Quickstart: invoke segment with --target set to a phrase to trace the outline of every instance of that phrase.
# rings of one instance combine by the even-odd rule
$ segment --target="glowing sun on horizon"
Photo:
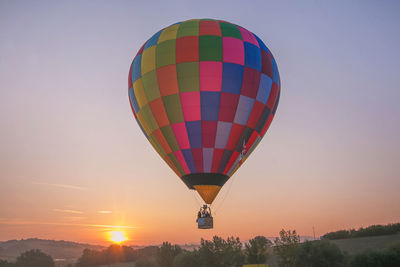
[[[114,242],[112,243],[116,243],[118,244],[123,242],[127,240],[127,237],[126,237],[124,232],[120,231],[111,231],[110,233],[109,231],[110,237],[110,241]]]

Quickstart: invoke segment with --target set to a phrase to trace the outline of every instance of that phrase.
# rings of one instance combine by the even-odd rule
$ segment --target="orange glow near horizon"
[[[126,237],[124,232],[120,231],[113,231],[109,232],[109,234],[110,237],[109,240],[114,243],[119,244],[123,242],[128,240],[128,238]]]

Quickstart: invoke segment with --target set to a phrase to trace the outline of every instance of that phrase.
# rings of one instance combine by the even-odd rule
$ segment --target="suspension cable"
[[[222,206],[230,191],[232,187],[232,185],[234,181],[235,177],[234,177],[229,180],[233,180],[230,182],[230,186],[229,184],[228,189],[223,197],[221,201],[217,207],[214,212],[214,215],[217,215],[217,212]]]

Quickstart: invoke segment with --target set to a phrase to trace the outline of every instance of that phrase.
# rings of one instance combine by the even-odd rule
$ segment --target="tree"
[[[156,261],[159,267],[172,267],[175,256],[177,256],[182,250],[179,246],[175,245],[172,245],[168,242],[164,242],[158,251],[158,252],[156,256]]]
[[[215,247],[214,242],[205,240],[202,237],[201,241],[201,245],[198,252],[199,252],[199,258],[202,265],[203,266],[215,266],[219,267],[221,265],[218,265],[219,263],[217,256],[217,252]],[[218,237],[214,237],[214,239],[216,238]]]
[[[20,267],[54,267],[55,265],[53,260],[51,256],[48,255],[37,249],[33,249],[23,253],[18,257],[16,261],[15,266]]]
[[[296,230],[290,231],[291,230],[285,231],[283,228],[280,232],[280,237],[274,240],[275,245],[274,250],[275,253],[278,257],[278,265],[281,267],[291,267],[295,266],[296,257],[297,251],[299,247],[300,241],[300,237],[297,235]]]
[[[137,249],[133,250],[131,254],[129,255],[128,256],[129,261],[135,261],[142,258],[149,258],[154,259],[158,253],[159,247],[155,246],[150,246],[139,249]]]
[[[382,262],[384,257],[383,253],[378,251],[369,249],[369,250],[364,251],[353,256],[350,263],[350,266],[357,267],[382,267],[386,266],[390,267],[393,266],[397,266],[395,265],[386,265]]]
[[[241,266],[244,262],[245,257],[242,251],[242,244],[239,239],[240,238],[229,237],[225,241],[222,237],[214,236],[212,241],[201,239],[201,245],[199,249],[199,256],[202,266],[224,267],[227,266]]]
[[[194,267],[202,267],[198,255],[198,250],[197,252],[196,250],[192,252],[188,251],[184,251],[175,257],[173,264],[173,267],[189,267],[187,266]]]
[[[350,262],[350,266],[355,267],[390,267],[399,266],[400,260],[400,243],[396,243],[398,244],[394,244],[383,250],[367,250],[357,254],[352,257]]]
[[[344,255],[337,245],[326,240],[320,241],[308,241],[300,245],[298,250],[296,262],[296,266],[301,267],[337,267],[345,265],[345,257]]]
[[[133,250],[130,248],[125,246],[121,247],[120,245],[113,244],[115,245],[110,245],[107,249],[102,251],[103,257],[104,258],[105,258],[107,264],[121,262],[125,262],[126,260],[126,255],[130,252],[128,251]]]
[[[266,262],[268,258],[268,253],[267,249],[272,246],[272,242],[270,240],[263,236],[256,236],[256,237],[250,240],[249,241],[249,242],[245,244],[245,248],[244,253],[246,256],[247,262],[256,264],[266,263]]]
[[[78,259],[78,261],[76,265],[76,267],[93,267],[100,264],[104,263],[105,261],[104,257],[101,257],[101,252],[93,250],[88,249],[84,249],[82,256]]]

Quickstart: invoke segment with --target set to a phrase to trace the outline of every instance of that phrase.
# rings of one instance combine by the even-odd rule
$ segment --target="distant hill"
[[[35,249],[39,249],[45,253],[51,256],[56,261],[62,263],[70,263],[75,261],[81,256],[84,249],[100,250],[105,248],[105,247],[97,245],[84,244],[80,243],[65,241],[46,240],[34,238],[30,239],[12,240],[1,242],[0,240],[0,258],[9,261],[14,261],[22,253],[28,250]]]

